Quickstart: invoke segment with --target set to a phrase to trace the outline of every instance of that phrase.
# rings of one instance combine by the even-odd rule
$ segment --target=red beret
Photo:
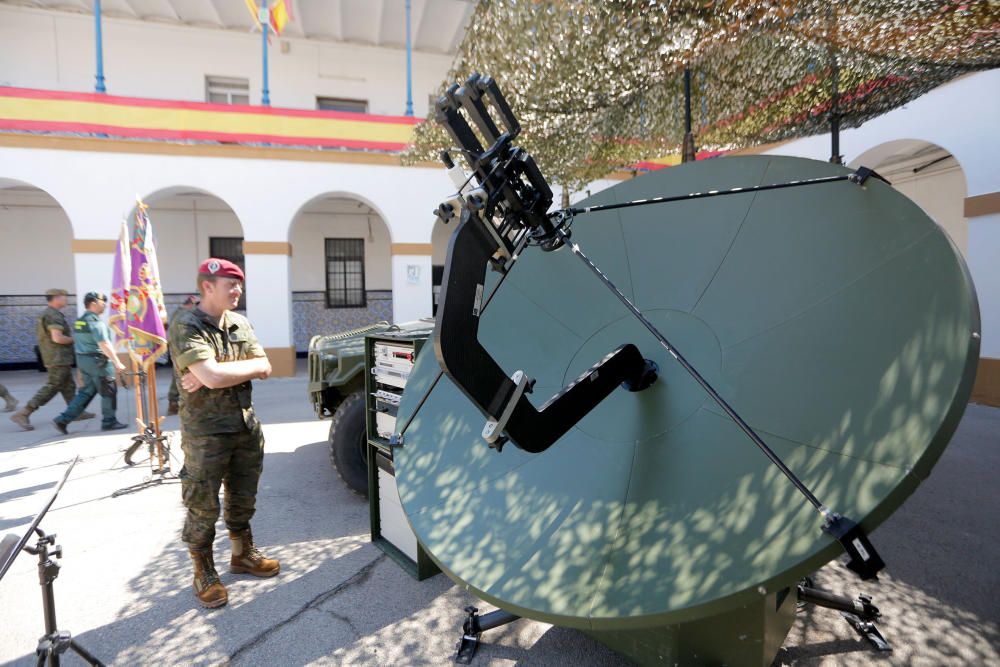
[[[197,273],[221,277],[236,278],[241,281],[245,281],[245,277],[241,267],[226,259],[210,258],[202,262]]]

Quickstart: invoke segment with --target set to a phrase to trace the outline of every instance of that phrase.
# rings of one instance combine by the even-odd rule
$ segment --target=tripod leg
[[[95,667],[105,667],[105,665],[74,640],[69,643],[71,648],[86,661]]]

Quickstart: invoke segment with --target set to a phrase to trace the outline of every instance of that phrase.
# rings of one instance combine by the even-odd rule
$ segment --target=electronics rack
[[[365,337],[367,455],[369,463],[369,497],[372,541],[415,578],[422,581],[440,571],[417,541],[403,510],[396,485],[392,450],[389,445],[389,438],[396,428],[396,415],[402,394],[418,353],[427,339],[427,331],[412,331],[400,330],[383,332]]]

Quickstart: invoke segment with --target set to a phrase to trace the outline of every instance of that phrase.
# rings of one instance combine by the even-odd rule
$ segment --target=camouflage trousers
[[[173,403],[179,403],[179,392],[177,383],[176,373],[171,366],[171,382],[167,393],[168,402]]]
[[[194,549],[210,548],[215,538],[215,526],[220,511],[219,496],[220,486],[224,486],[224,519],[228,530],[240,530],[248,528],[255,511],[256,492],[263,465],[264,440],[261,428],[258,422],[252,430],[209,436],[193,436],[182,432],[182,449],[186,458],[180,474],[183,500],[187,513],[182,533],[182,540]]]
[[[11,395],[7,389],[4,385],[0,384],[0,400],[4,400],[8,399]]]
[[[71,366],[47,366],[47,381],[26,404],[27,410],[34,411],[45,405],[55,396],[61,393],[67,404],[71,402],[74,396],[76,389]]]

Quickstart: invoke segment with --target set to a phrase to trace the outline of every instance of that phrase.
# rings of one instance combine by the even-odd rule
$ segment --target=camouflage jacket
[[[62,312],[48,305],[39,318],[37,324],[37,340],[43,362],[46,367],[53,366],[71,366],[75,360],[73,344],[66,345],[53,342],[50,331],[54,329],[68,337],[72,336],[71,330],[68,321]]]
[[[266,356],[254,333],[249,321],[241,315],[228,311],[222,316],[221,329],[213,319],[198,307],[178,314],[169,331],[169,341],[174,368],[179,379],[186,374],[190,365],[202,360],[213,359],[221,363]],[[248,381],[239,385],[220,389],[202,388],[192,393],[180,390],[179,414],[183,434],[195,436],[231,433],[253,428],[257,420],[252,410],[252,384]]]

